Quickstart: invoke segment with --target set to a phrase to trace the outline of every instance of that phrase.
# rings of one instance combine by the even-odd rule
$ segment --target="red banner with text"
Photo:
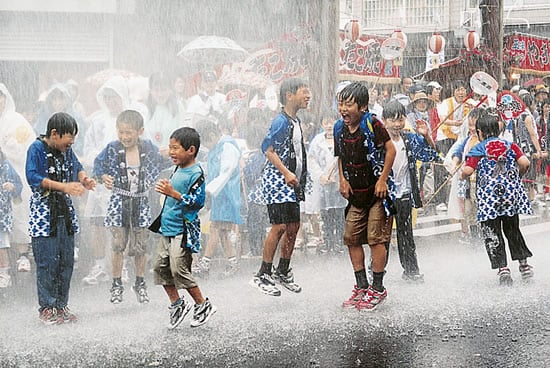
[[[539,75],[550,74],[550,39],[533,35],[516,33],[507,36],[505,40],[504,54],[511,67],[511,72],[534,74]]]
[[[400,57],[393,60],[386,60],[381,56],[380,49],[383,42],[386,38],[377,36],[361,35],[357,40],[353,41],[345,37],[343,33],[339,36],[341,41],[339,55],[339,80],[363,80],[373,82],[379,84],[389,84],[398,83],[400,79],[400,72],[398,64],[402,61]]]

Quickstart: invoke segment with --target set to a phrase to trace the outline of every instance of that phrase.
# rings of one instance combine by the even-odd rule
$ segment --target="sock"
[[[262,262],[258,275],[266,274],[271,275],[272,273],[272,269],[273,265],[274,264],[263,261]]]
[[[365,268],[361,270],[355,272],[356,285],[358,289],[367,289],[369,286]]]
[[[237,263],[237,259],[234,255],[233,257],[228,257],[228,260],[229,264],[235,264]]]
[[[138,285],[142,284],[143,282],[144,284],[144,277],[136,276],[135,284]]]
[[[122,281],[121,278],[113,278],[113,285],[122,285]]]
[[[383,291],[384,289],[383,282],[384,272],[373,272],[373,288],[378,291]]]
[[[278,272],[286,275],[288,272],[289,271],[290,259],[288,259],[280,258],[279,263],[277,269]]]
[[[527,265],[527,260],[525,259],[521,259],[523,260],[519,260],[519,264],[523,266],[526,265]]]

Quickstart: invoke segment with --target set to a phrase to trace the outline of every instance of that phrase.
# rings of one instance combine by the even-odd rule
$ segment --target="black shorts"
[[[285,224],[289,223],[300,222],[300,208],[299,203],[295,202],[289,202],[285,203],[267,204],[268,209],[268,213],[271,224]]]

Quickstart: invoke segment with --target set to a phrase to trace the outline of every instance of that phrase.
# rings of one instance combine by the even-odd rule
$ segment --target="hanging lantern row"
[[[441,52],[444,49],[446,41],[445,39],[440,33],[436,32],[428,39],[428,48],[432,53],[437,54]]]
[[[467,50],[470,51],[475,49],[479,46],[480,42],[480,38],[478,33],[474,30],[469,30],[467,34],[465,35],[464,40],[464,44]]]
[[[344,34],[345,38],[350,40],[354,43],[359,37],[361,32],[361,28],[359,24],[358,20],[351,20],[345,25],[344,30]]]
[[[396,38],[401,39],[404,43],[404,48],[406,47],[407,43],[407,38],[406,34],[399,29],[396,29],[391,35],[390,37],[392,38]]]

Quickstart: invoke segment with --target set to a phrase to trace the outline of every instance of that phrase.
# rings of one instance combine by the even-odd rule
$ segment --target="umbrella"
[[[250,71],[242,71],[238,72],[230,71],[226,73],[223,73],[218,81],[221,86],[229,85],[244,86],[249,87],[255,89],[264,89],[274,84],[269,78],[263,75]]]
[[[87,77],[85,81],[90,84],[95,85],[102,85],[108,80],[112,77],[117,76],[121,76],[127,79],[134,77],[139,77],[139,74],[135,73],[131,71],[119,69],[106,69],[97,72]]]
[[[185,62],[192,64],[201,64],[211,66],[231,63],[243,60],[250,54],[234,41],[226,37],[214,36],[200,36],[187,44],[178,52],[177,56],[181,57]]]

